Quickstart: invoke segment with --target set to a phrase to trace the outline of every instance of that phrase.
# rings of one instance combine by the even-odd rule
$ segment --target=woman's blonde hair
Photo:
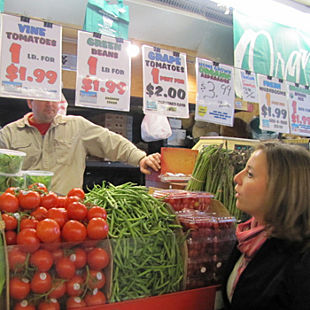
[[[310,246],[310,152],[300,146],[277,142],[265,142],[258,145],[255,150],[261,150],[266,154],[268,174],[267,202],[264,219],[267,229],[271,236],[295,242],[301,242],[306,247]]]

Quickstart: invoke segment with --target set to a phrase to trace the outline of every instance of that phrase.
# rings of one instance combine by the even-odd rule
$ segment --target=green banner
[[[233,18],[234,46],[234,67],[240,68],[254,72],[283,79],[292,82],[308,85],[310,84],[310,34],[294,28],[264,20],[258,20],[254,17],[245,15],[235,10]]]

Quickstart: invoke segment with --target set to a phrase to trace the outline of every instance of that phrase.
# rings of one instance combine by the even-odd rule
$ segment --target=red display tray
[[[164,295],[138,299],[121,302],[113,303],[104,305],[81,308],[79,309],[90,310],[146,310],[144,309],[151,310],[165,309],[174,310],[186,310],[190,309],[201,310],[213,310],[214,308],[216,291],[218,288],[218,286],[209,286],[196,289],[188,290],[183,291]]]

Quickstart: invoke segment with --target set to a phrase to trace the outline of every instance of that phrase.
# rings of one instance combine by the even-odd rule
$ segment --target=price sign
[[[77,72],[76,89],[76,105],[85,107],[124,111],[130,111],[130,79],[131,75],[130,58],[127,51],[131,42],[101,35],[95,38],[93,33],[78,31],[78,38]]]
[[[242,82],[242,91],[243,95],[242,96],[243,100],[250,102],[257,103],[258,101],[258,96],[256,82],[256,78],[255,73],[246,71],[244,70],[240,70]]]
[[[168,116],[168,117],[185,118],[189,116],[188,98],[187,91],[187,76],[186,55],[182,53],[178,53],[144,45],[142,48],[143,54],[143,107],[144,113],[150,112]]]
[[[53,24],[2,14],[1,17],[1,57],[0,78],[0,96],[32,99],[56,101],[61,101],[61,39],[62,27]]]
[[[263,75],[258,75],[258,92],[259,98],[260,120],[260,128],[263,130],[285,133],[289,133],[288,109],[287,102],[287,96],[286,81],[280,82],[275,78],[270,79]]]
[[[205,59],[196,58],[196,69],[197,91],[197,101],[195,113],[195,119],[201,121],[219,124],[227,126],[233,126],[234,106],[234,97],[235,99],[233,84],[233,68],[229,66],[221,64],[213,64],[213,62]]]
[[[292,134],[304,136],[310,136],[310,90],[302,86],[297,86],[292,83],[288,83],[289,97],[288,103],[289,109],[290,129]]]

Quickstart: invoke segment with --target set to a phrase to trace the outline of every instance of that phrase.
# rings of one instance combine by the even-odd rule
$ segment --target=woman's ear
[[[27,99],[27,104],[30,109],[32,109],[32,100]]]

